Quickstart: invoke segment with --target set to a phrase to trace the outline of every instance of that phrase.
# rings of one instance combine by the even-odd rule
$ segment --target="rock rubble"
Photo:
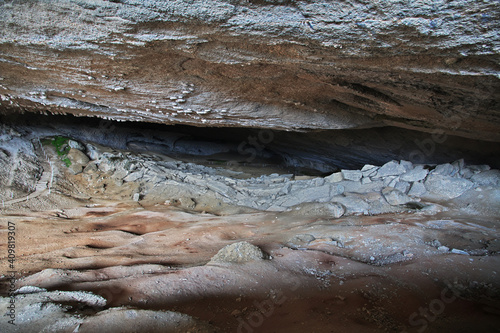
[[[391,212],[400,212],[425,207],[426,203],[416,204],[422,201],[437,203],[457,198],[468,191],[481,186],[499,186],[500,173],[496,170],[489,170],[488,166],[466,166],[463,160],[435,166],[415,164],[407,161],[391,161],[381,166],[366,165],[360,170],[343,170],[325,177],[302,179],[291,174],[272,174],[240,179],[237,172],[173,160],[162,160],[150,155],[140,155],[104,152],[86,167],[86,172],[92,172],[96,169],[109,174],[111,178],[125,182],[136,182],[141,184],[141,198],[149,198],[160,193],[171,197],[162,197],[161,200],[170,200],[189,199],[191,208],[196,208],[196,203],[204,196],[211,196],[229,205],[245,207],[262,211],[293,211],[300,215],[307,214],[332,216],[337,218],[346,215],[359,214],[370,215]],[[175,191],[158,191],[165,188],[175,188]]]

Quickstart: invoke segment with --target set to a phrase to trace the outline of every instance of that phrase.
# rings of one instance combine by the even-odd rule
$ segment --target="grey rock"
[[[96,163],[95,162],[91,162],[87,164],[87,165],[83,170],[83,172],[88,174],[95,173],[98,171],[98,168]]]
[[[138,202],[140,199],[140,193],[134,193],[132,199],[134,201]]]
[[[361,184],[365,185],[370,183],[373,181],[368,177],[363,177],[361,180]]]
[[[353,195],[346,192],[345,196],[336,196],[332,198],[332,202],[340,203],[344,206],[346,210],[346,214],[363,214],[367,215],[371,208],[370,204],[361,198],[356,195]]]
[[[384,186],[389,187],[393,187],[393,185],[395,185],[398,180],[399,182],[399,177],[397,176],[388,176],[383,179],[383,182]]]
[[[297,249],[306,248],[308,244],[316,239],[313,235],[309,234],[300,234],[292,237],[286,244],[286,246],[291,248],[293,249]]]
[[[219,250],[217,254],[212,257],[209,263],[243,263],[251,261],[257,261],[266,259],[268,256],[258,247],[252,244],[245,241],[241,241],[243,242],[234,243],[226,246]]]
[[[79,150],[83,152],[86,150],[85,146],[81,143],[75,140],[70,139],[68,142],[69,147],[75,149]]]
[[[382,166],[377,172],[375,176],[376,178],[380,178],[390,176],[398,176],[405,173],[407,171],[404,166],[400,165],[398,162],[394,161],[390,161]]]
[[[487,170],[474,175],[471,177],[471,181],[483,186],[496,186],[500,185],[500,171],[498,170]]]
[[[407,193],[410,187],[410,183],[403,181],[398,181],[395,185],[394,187],[397,191],[398,190],[403,193]]]
[[[439,240],[435,239],[431,241],[430,245],[435,247],[438,248],[443,245],[441,243]]]
[[[427,190],[424,184],[420,182],[416,182],[412,184],[410,189],[407,194],[410,196],[417,197],[419,197],[423,195],[427,192]]]
[[[451,253],[456,254],[469,255],[469,253],[465,251],[453,248],[451,251]]]
[[[388,187],[383,190],[382,193],[384,197],[389,204],[393,206],[402,205],[412,201],[412,199],[408,196],[400,191],[396,189]]]
[[[332,189],[336,194],[339,190],[340,186],[332,186],[330,184],[317,187],[306,188],[298,191],[293,191],[288,195],[284,196],[277,200],[274,204],[280,206],[286,207],[290,207],[306,202],[328,202],[332,195],[331,193]]]
[[[375,176],[377,171],[378,171],[379,167],[369,164],[365,164],[361,170],[363,177],[370,177]]]
[[[461,169],[460,174],[462,178],[469,179],[475,174],[470,168],[465,167]]]
[[[143,176],[144,175],[144,171],[143,170],[139,170],[139,171],[134,172],[126,176],[123,180],[127,182],[134,182],[140,180]]]
[[[235,196],[236,195],[236,191],[234,189],[227,185],[221,182],[212,180],[210,180],[210,179],[206,181],[206,187],[207,187],[211,190],[227,198],[230,198]]]
[[[404,167],[407,172],[413,169],[413,163],[409,161],[403,160],[402,159],[399,163],[400,165]]]
[[[420,166],[415,166],[415,168],[405,173],[400,176],[400,179],[407,182],[414,182],[422,180],[427,176],[428,172],[428,170],[423,168],[423,166],[419,165]]]
[[[337,172],[325,177],[325,180],[332,183],[339,182],[343,180],[343,177],[342,172]]]
[[[304,203],[292,208],[296,214],[303,216],[318,216],[338,218],[342,217],[345,213],[345,207],[339,203]]]
[[[471,165],[467,167],[472,170],[475,174],[476,173],[484,171],[487,171],[491,169],[491,167],[487,165]]]
[[[449,247],[445,246],[441,246],[437,247],[437,250],[444,252],[448,252],[450,250]]]
[[[447,163],[448,164],[443,164],[436,166],[432,173],[435,174],[446,176],[455,176],[459,171],[458,167],[456,167],[451,164]]]
[[[430,174],[424,183],[426,188],[430,193],[436,197],[447,199],[452,199],[460,196],[468,190],[474,186],[474,183],[468,180],[459,178],[454,178],[449,176],[445,176],[437,174]]]
[[[90,160],[89,159],[83,152],[77,149],[71,148],[67,154],[67,158],[70,160],[71,164],[69,168],[74,174],[78,174],[82,172],[83,168],[87,165]]]
[[[358,170],[342,170],[342,175],[345,180],[358,181],[363,177],[362,172]]]

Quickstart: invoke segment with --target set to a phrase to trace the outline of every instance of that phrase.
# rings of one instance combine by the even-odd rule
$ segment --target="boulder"
[[[73,148],[71,148],[68,153],[67,156],[71,163],[68,168],[73,172],[71,173],[77,174],[81,173],[84,167],[89,163],[90,159],[81,151],[77,149]]]
[[[251,261],[262,260],[266,259],[268,256],[258,247],[252,244],[245,241],[235,243],[228,245],[224,247],[215,255],[211,258],[210,263],[242,263]]]
[[[474,186],[474,183],[469,180],[436,174],[430,174],[424,183],[427,190],[431,194],[438,198],[449,199],[453,199],[458,197]]]

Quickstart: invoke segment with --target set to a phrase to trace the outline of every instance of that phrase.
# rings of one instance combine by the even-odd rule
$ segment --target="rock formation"
[[[3,112],[36,112],[100,117],[108,119],[202,126],[231,126],[297,130],[363,128],[388,125],[427,131],[440,130],[449,134],[499,142],[499,95],[500,87],[498,62],[500,9],[495,1],[390,1],[249,1],[245,0],[203,1],[54,1],[16,1],[0,3],[1,100]]]
[[[500,265],[500,8],[498,1],[226,0],[109,0],[0,1],[0,332],[320,332],[493,331],[499,329],[500,291],[498,272]]]

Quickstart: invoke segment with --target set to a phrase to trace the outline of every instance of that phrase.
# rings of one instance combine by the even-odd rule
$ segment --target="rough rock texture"
[[[86,292],[79,292],[55,291],[47,292],[40,288],[29,287],[25,286],[11,297],[0,297],[0,310],[2,314],[9,313],[8,306],[13,303],[17,305],[17,313],[13,321],[15,325],[9,323],[5,320],[0,321],[0,329],[4,332],[36,333],[41,332],[131,332],[184,332],[216,332],[210,325],[187,315],[168,311],[153,311],[122,308],[110,308],[103,311],[106,301],[103,297]],[[29,292],[20,292],[24,289],[33,289]]]
[[[440,130],[457,135],[488,140],[500,141],[499,101],[500,87],[498,62],[500,9],[496,1],[320,1],[248,1],[244,0],[202,1],[121,1],[54,0],[50,1],[12,1],[0,3],[0,90],[2,111],[67,113],[124,120],[189,124],[199,126],[238,126],[283,129],[339,129],[391,125],[428,131]]]
[[[242,263],[250,261],[258,260],[262,260],[266,258],[266,254],[258,247],[245,241],[228,245],[223,248],[211,259],[210,263]]]

